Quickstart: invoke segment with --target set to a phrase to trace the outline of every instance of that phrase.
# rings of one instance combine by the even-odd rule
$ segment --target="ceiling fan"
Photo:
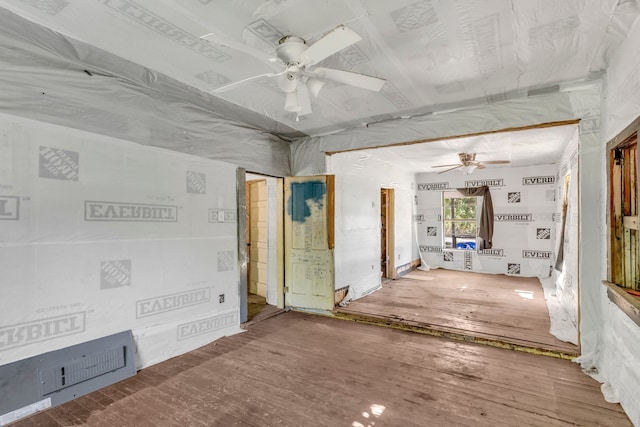
[[[458,153],[458,155],[461,163],[457,164],[439,165],[431,167],[433,168],[441,168],[445,167],[449,169],[437,173],[440,174],[456,169],[460,169],[464,173],[468,175],[472,173],[475,169],[484,169],[486,164],[508,164],[512,162],[509,160],[496,160],[480,161],[476,161],[476,153]]]
[[[381,90],[386,81],[380,78],[343,70],[319,67],[311,68],[315,64],[349,46],[361,40],[359,35],[344,25],[339,25],[309,46],[303,38],[291,35],[281,37],[275,50],[276,58],[268,57],[261,51],[254,49],[243,43],[232,41],[213,33],[202,36],[201,39],[239,50],[270,62],[281,62],[285,68],[280,72],[260,74],[225,85],[215,89],[212,93],[221,93],[232,89],[252,80],[263,77],[278,77],[278,86],[286,95],[285,110],[301,116],[312,112],[309,91],[316,98],[321,88],[327,81],[345,84],[377,92]]]

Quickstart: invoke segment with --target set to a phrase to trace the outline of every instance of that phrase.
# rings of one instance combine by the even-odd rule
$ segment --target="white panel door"
[[[285,306],[294,308],[332,310],[334,306],[333,216],[334,196],[333,176],[313,176],[311,177],[293,177],[285,178],[285,231]]]

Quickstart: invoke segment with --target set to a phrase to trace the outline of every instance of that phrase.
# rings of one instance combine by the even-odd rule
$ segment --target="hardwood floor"
[[[578,365],[567,361],[329,318],[293,312],[287,312],[251,325],[247,332],[224,338],[192,352],[142,370],[136,376],[58,407],[42,412],[16,424],[22,426],[61,426],[66,425],[115,426],[362,426],[597,426],[631,426],[619,405],[604,402],[597,382],[581,372]]]
[[[531,278],[436,269],[427,272],[416,270],[399,279],[385,282],[382,289],[336,310],[341,313],[355,317],[423,328],[443,332],[446,336],[463,338],[472,337],[495,344],[511,344],[529,349],[549,350],[553,354],[564,355],[569,358],[578,354],[578,346],[561,341],[549,333],[550,321],[542,287],[537,278]]]

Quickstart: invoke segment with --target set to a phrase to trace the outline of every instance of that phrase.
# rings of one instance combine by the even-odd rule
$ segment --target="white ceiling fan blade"
[[[379,78],[358,73],[341,70],[320,67],[315,69],[311,72],[307,72],[307,74],[320,79],[341,83],[377,92],[380,91],[386,82],[386,80]]]
[[[297,87],[297,98],[299,109],[298,116],[309,114],[312,112],[311,105],[308,88],[304,82],[299,81]]]
[[[445,171],[438,172],[438,174],[440,174],[456,169],[463,167],[465,165],[459,164],[461,165],[458,165],[449,169],[443,170]]]
[[[222,93],[231,90],[248,82],[262,77],[275,77],[280,75],[284,73],[284,71],[280,73],[267,73],[254,76],[250,77],[234,82],[222,86],[212,90],[212,93]]]
[[[495,160],[493,161],[482,161],[479,163],[486,164],[508,164],[512,162],[508,160]]]
[[[209,33],[199,37],[203,41],[221,46],[225,46],[232,49],[249,55],[266,62],[278,62],[279,58],[252,47],[242,42],[239,42],[215,33]]]
[[[315,64],[345,48],[361,40],[359,35],[344,25],[340,25],[332,30],[306,49],[301,55],[300,62],[301,67]]]

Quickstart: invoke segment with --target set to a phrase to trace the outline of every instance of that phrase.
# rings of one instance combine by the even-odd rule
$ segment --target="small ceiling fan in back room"
[[[458,169],[464,173],[468,175],[477,169],[484,169],[485,165],[492,164],[508,164],[512,162],[509,160],[496,160],[480,161],[476,161],[476,153],[458,153],[460,164],[452,164],[432,166],[432,168],[449,168],[437,173],[440,174],[453,170]]]
[[[283,70],[279,72],[261,74],[237,81],[215,89],[212,93],[220,93],[228,91],[253,80],[263,77],[278,77],[278,87],[286,94],[285,111],[294,112],[299,116],[312,113],[310,93],[316,98],[326,81],[345,84],[376,92],[380,91],[387,80],[349,71],[313,66],[324,59],[361,40],[359,35],[344,25],[340,25],[324,35],[313,44],[308,45],[304,38],[292,35],[284,35],[279,41],[275,51],[276,57],[268,56],[263,52],[242,43],[230,40],[213,33],[202,36],[203,40],[232,48],[271,62],[282,62]]]

